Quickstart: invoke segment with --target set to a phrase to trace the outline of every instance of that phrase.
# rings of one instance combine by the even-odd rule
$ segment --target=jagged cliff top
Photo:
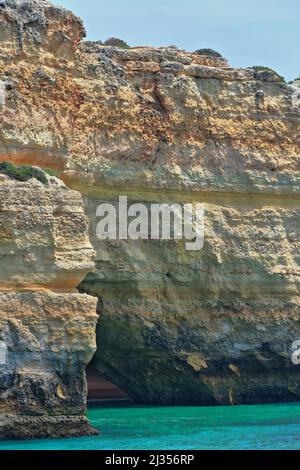
[[[85,36],[85,31],[81,20],[72,13],[60,6],[55,6],[46,0],[4,0],[0,2],[0,14],[3,18],[1,22],[1,47],[12,50],[15,49],[19,54],[25,49],[29,52],[33,53],[40,49],[48,51],[52,50],[58,56],[70,56],[76,49],[80,40]]]
[[[82,20],[63,7],[54,5],[47,0],[1,0],[0,5],[0,14],[3,15],[2,26],[3,31],[0,40],[1,47],[5,47],[6,31],[10,28],[9,47],[19,53],[25,49],[27,53],[45,49],[59,56],[60,48],[71,49],[75,52],[80,42],[86,35]],[[87,41],[82,43],[81,50],[87,53],[100,54],[122,61],[160,62],[177,62],[183,65],[197,64],[225,68],[229,67],[227,60],[219,55],[208,52],[200,54],[196,52],[192,53],[183,50],[179,50],[172,46],[156,48],[143,46],[123,48],[114,46],[103,46],[100,41]],[[276,81],[276,76],[269,73],[268,79]],[[179,67],[171,71],[180,71]]]
[[[125,187],[136,193],[157,189],[233,193],[249,193],[296,194],[299,190],[299,137],[300,109],[299,88],[287,84],[273,71],[263,68],[244,69],[231,67],[224,58],[167,48],[136,47],[125,49],[83,40],[85,33],[81,20],[64,8],[53,6],[48,1],[8,0],[0,3],[1,10],[0,51],[1,78],[6,85],[6,100],[3,114],[0,159],[54,169],[68,185],[84,192],[96,194],[109,187],[117,191]]]

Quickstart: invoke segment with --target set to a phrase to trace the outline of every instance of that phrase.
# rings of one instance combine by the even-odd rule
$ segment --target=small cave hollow
[[[103,374],[97,370],[92,360],[86,369],[86,377],[88,389],[88,402],[103,403],[132,403],[128,395],[116,385],[111,382],[105,378],[104,374]]]
[[[89,404],[103,405],[107,404],[132,403],[132,401],[128,394],[106,378],[104,373],[96,366],[97,361],[96,356],[97,352],[95,352],[94,356],[85,369],[88,392],[87,400]],[[98,298],[97,311],[100,319],[103,308],[103,302],[102,297],[96,296],[91,287],[91,279],[93,279],[94,273],[89,273],[82,283],[76,289],[81,293],[87,294]],[[97,329],[99,328],[99,320],[98,322]]]

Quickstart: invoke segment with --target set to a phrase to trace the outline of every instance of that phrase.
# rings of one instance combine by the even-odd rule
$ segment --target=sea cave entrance
[[[90,404],[93,403],[101,405],[123,403],[128,404],[132,403],[132,401],[128,394],[118,386],[105,377],[105,374],[97,366],[97,350],[90,362],[85,369],[88,393],[87,399]],[[102,297],[99,297],[93,289],[94,282],[97,277],[94,273],[89,273],[84,280],[77,288],[80,293],[96,297],[98,297],[97,312],[100,319],[102,315],[103,305]],[[100,328],[100,324],[99,320],[96,329],[96,346],[98,350],[99,343],[102,345]]]
[[[86,370],[86,375],[88,390],[88,402],[104,403],[131,403],[129,396],[122,390],[117,386],[105,378],[103,374],[97,370],[92,361],[87,367]]]

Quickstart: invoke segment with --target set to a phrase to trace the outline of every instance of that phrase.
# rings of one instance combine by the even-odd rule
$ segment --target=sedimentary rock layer
[[[87,224],[80,195],[67,189],[57,178],[49,178],[45,185],[33,179],[25,183],[1,175],[0,186],[0,335],[2,356],[0,366],[0,438],[21,438],[77,436],[94,433],[85,416],[87,393],[85,375],[85,368],[92,358],[96,348],[95,339],[95,330],[97,319],[95,299],[86,295],[80,295],[75,289],[78,283],[94,265],[92,259],[94,254],[87,235]]]
[[[10,0],[1,6],[0,58],[7,99],[3,107],[0,158],[18,163],[34,164],[55,170],[69,187],[81,192],[90,225],[90,238],[96,251],[96,272],[88,274],[79,290],[99,297],[98,348],[94,361],[95,366],[138,401],[156,403],[234,404],[300,399],[300,369],[291,362],[291,344],[299,338],[299,193],[300,113],[299,86],[284,83],[273,71],[233,68],[223,59],[167,48],[137,48],[121,49],[83,41],[84,30],[79,19],[64,10],[44,2]],[[204,249],[199,252],[186,252],[183,242],[133,241],[100,242],[96,237],[96,209],[100,202],[118,201],[119,195],[128,195],[129,202],[203,202],[206,210],[206,232]],[[18,24],[22,24],[22,42],[18,38]],[[63,267],[63,275],[69,280],[68,267]],[[32,12],[37,12],[33,20],[27,21]],[[54,273],[55,282],[64,285]]]

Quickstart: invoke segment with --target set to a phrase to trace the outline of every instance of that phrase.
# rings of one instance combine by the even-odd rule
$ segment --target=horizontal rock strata
[[[17,181],[2,175],[0,182],[0,327],[0,336],[2,357],[0,363],[0,438],[23,438],[76,436],[94,433],[85,416],[87,391],[85,376],[85,368],[92,358],[96,348],[95,339],[96,315],[96,299],[76,292],[76,285],[94,265],[92,259],[94,254],[87,235],[87,224],[80,195],[67,189],[57,178],[49,178],[45,185],[33,179],[26,183]]]
[[[150,403],[229,404],[300,400],[300,369],[291,362],[292,342],[299,339],[299,156],[300,115],[299,84],[285,84],[273,71],[233,68],[223,59],[167,48],[138,47],[123,49],[82,41],[85,32],[77,17],[45,2],[15,1],[3,2],[0,41],[0,58],[6,99],[3,107],[0,159],[52,169],[68,186],[82,193],[86,215],[90,222],[90,238],[96,252],[96,272],[90,272],[79,289],[99,297],[98,346],[93,364],[137,401]],[[100,242],[96,237],[96,207],[103,202],[117,202],[119,195],[128,195],[129,202],[204,202],[206,212],[206,232],[204,249],[198,252],[186,252],[183,242],[133,241]],[[75,278],[73,268],[56,254],[55,261],[48,262],[51,273],[46,283],[60,289]],[[38,273],[31,267],[30,283],[35,285],[46,275],[43,266]],[[27,6],[38,12],[34,22],[22,18]],[[18,40],[20,17],[22,25],[22,41]],[[79,254],[74,257],[74,265],[80,264]]]

